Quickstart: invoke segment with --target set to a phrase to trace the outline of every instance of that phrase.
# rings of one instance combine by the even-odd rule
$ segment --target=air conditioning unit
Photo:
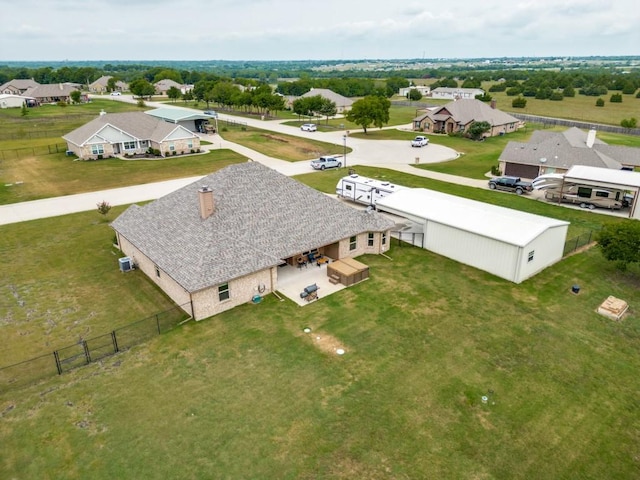
[[[133,270],[133,262],[131,258],[129,257],[123,257],[119,259],[119,265],[120,271],[125,272],[127,272]]]

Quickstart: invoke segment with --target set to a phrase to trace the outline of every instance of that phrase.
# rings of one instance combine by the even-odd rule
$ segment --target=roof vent
[[[100,116],[106,115],[106,111],[105,113],[104,109],[101,109],[101,111],[99,113]]]
[[[596,136],[596,130],[594,129],[590,129],[587,135],[586,144],[587,148],[592,148],[594,144]]]

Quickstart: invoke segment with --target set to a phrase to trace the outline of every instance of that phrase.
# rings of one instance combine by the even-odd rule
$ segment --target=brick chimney
[[[492,99],[490,103],[490,107],[493,109],[497,108],[496,107],[496,100],[494,99]]]
[[[211,216],[214,212],[214,202],[213,191],[210,187],[206,186],[202,186],[198,191],[199,208],[201,219],[206,219]]]

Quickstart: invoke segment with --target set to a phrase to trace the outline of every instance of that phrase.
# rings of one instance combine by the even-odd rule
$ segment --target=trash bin
[[[572,293],[577,294],[578,294],[580,290],[580,286],[578,285],[573,285],[571,288]]]

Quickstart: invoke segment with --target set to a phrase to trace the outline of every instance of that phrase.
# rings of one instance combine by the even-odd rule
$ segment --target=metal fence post
[[[116,336],[116,332],[115,330],[111,332],[111,336],[114,349],[114,353],[118,353],[119,351],[119,349]]]
[[[58,353],[57,349],[56,351],[53,352],[57,370],[59,375],[63,374],[62,373],[62,370]]]
[[[91,358],[87,343],[87,342],[83,340],[82,343],[82,344],[84,351],[86,362],[87,364],[91,363]]]
[[[159,317],[157,313],[155,316],[156,317],[156,321],[158,333],[159,335],[161,334],[161,330],[160,326]]]

